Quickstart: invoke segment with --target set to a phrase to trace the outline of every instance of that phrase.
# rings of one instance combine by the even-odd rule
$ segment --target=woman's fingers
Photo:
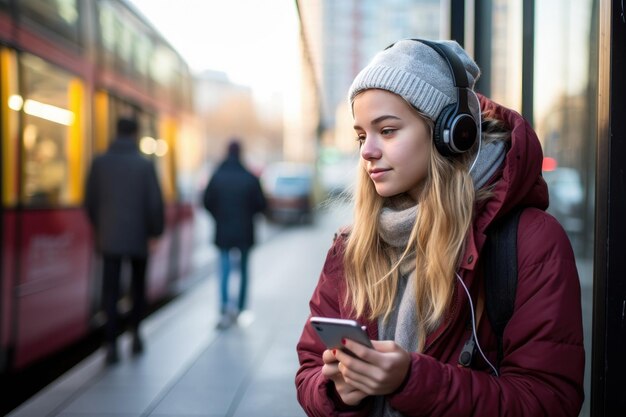
[[[345,340],[344,346],[353,353],[356,357],[351,356],[344,352],[337,351],[335,356],[340,363],[337,369],[342,375],[345,381],[356,388],[370,395],[385,395],[393,391],[402,384],[410,366],[411,355],[393,341],[375,341],[372,349],[350,340]]]
[[[322,359],[324,363],[330,363],[337,362],[337,358],[336,358],[334,353],[335,349],[328,349],[324,351],[322,355]]]
[[[349,405],[355,405],[361,402],[367,395],[367,394],[354,387],[353,385],[347,383],[339,370],[340,363],[336,357],[337,350],[331,349],[323,352],[322,358],[324,362],[322,369],[322,375],[323,375],[334,383],[335,389],[341,398],[343,402]]]
[[[364,398],[369,395],[357,389],[351,388],[349,389],[351,390],[343,394],[339,393],[343,402],[348,405],[358,405]],[[345,384],[348,386],[350,385]]]

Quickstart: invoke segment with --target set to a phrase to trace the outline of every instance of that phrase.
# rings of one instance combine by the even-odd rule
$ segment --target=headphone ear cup
[[[456,104],[452,103],[443,108],[438,118],[436,119],[433,131],[433,139],[436,147],[440,154],[444,156],[450,156],[455,153],[450,144],[445,142],[444,137],[444,131],[450,128],[451,121],[450,119],[454,116],[456,108]]]
[[[476,122],[472,115],[468,112],[458,112],[457,108],[455,104],[450,104],[444,108],[435,123],[433,134],[433,138],[436,147],[442,156],[451,156],[463,153],[469,150],[473,146],[477,139],[478,130]]]

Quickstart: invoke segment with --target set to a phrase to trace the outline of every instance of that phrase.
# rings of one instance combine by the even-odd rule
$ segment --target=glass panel
[[[37,22],[42,24],[69,39],[77,43],[79,42],[79,12],[77,0],[20,0],[19,6],[22,13]]]
[[[115,62],[116,36],[116,16],[114,10],[106,3],[100,3],[98,22],[99,22],[99,48],[100,62],[104,68],[111,70],[114,68]]]
[[[116,26],[117,32],[117,52],[118,56],[123,62],[125,68],[130,66],[132,53],[133,39],[133,28],[121,21],[120,20],[120,25]]]
[[[493,0],[492,27],[491,82],[491,92],[490,96],[493,100],[521,112],[521,92],[522,48],[522,0]]]
[[[146,79],[149,77],[150,63],[150,59],[153,53],[153,44],[149,37],[142,33],[137,33],[135,38],[134,59],[134,64],[135,70],[139,73],[141,77]]]
[[[593,247],[594,225],[595,165],[597,86],[597,2],[590,0],[556,0],[548,2],[535,1],[535,31],[534,116],[537,132],[544,148],[544,176],[549,186],[550,206],[548,210],[561,222],[568,234],[575,250],[581,282],[584,320],[586,357],[585,383],[586,401],[581,415],[589,416],[591,345]]]
[[[151,31],[139,20],[129,15],[115,3],[104,1],[99,4],[98,16],[100,39],[100,49],[99,53],[102,64],[108,69],[116,73],[133,79],[133,83],[142,88],[148,89],[152,86],[151,78],[155,79],[162,83],[169,80],[161,74],[167,75],[171,70],[167,60],[163,59],[163,53],[156,50],[155,43],[150,36]],[[165,65],[160,69],[154,69],[153,65]]]
[[[162,87],[166,87],[171,84],[173,75],[177,61],[176,55],[168,48],[162,45],[157,45],[152,56],[151,74],[153,79]]]
[[[25,205],[38,206],[49,206],[75,203],[77,197],[71,189],[69,168],[75,166],[76,161],[68,159],[73,155],[80,161],[81,151],[72,148],[77,130],[75,125],[79,119],[76,114],[82,103],[76,104],[77,97],[76,87],[77,79],[70,74],[32,55],[23,54],[20,60],[21,65],[23,91],[20,106],[24,113],[22,138],[23,158],[21,200]]]

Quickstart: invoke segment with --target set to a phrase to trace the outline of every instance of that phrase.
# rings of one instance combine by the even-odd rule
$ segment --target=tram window
[[[153,40],[145,32],[145,28],[135,19],[127,15],[114,4],[103,1],[98,10],[99,34],[99,48],[100,62],[107,68],[117,73],[132,77],[142,88],[150,88],[150,69],[152,56],[155,48]]]
[[[149,75],[150,65],[150,58],[153,52],[153,44],[149,37],[142,33],[137,33],[135,41],[134,60],[134,66],[135,68],[143,78],[147,79]]]
[[[171,89],[175,88],[173,76],[175,72],[175,68],[177,64],[177,57],[170,49],[162,45],[158,45],[155,49],[151,64],[151,73],[152,79],[156,81],[158,87],[164,94],[168,94]]]
[[[20,12],[34,21],[42,24],[68,39],[78,43],[80,38],[79,11],[77,0],[22,0],[19,2]]]
[[[126,25],[122,25],[118,27],[117,40],[118,41],[117,48],[117,53],[122,62],[123,67],[131,66],[130,65],[132,55],[133,37],[133,29]]]
[[[82,103],[80,90],[82,83],[69,73],[51,65],[37,57],[24,53],[20,60],[22,72],[22,82],[23,90],[20,99],[23,116],[22,143],[21,141],[23,159],[21,179],[21,199],[23,204],[30,206],[49,206],[77,204],[82,194],[82,147],[84,142],[78,122],[80,118]]]
[[[103,3],[99,9],[99,15],[98,23],[99,21],[100,61],[107,69],[113,69],[115,60],[114,60],[116,44],[116,27],[118,24],[114,10],[105,3]]]
[[[120,73],[126,72],[129,65],[132,52],[132,45],[131,38],[132,33],[128,23],[124,19],[119,10],[111,2],[102,2],[98,10],[98,14],[100,42],[100,62],[108,69]]]

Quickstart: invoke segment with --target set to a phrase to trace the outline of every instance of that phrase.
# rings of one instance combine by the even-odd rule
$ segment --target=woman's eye
[[[387,136],[393,134],[396,130],[397,129],[389,128],[384,128],[386,129],[382,129],[381,132],[382,135]]]
[[[363,135],[358,135],[355,139],[359,144],[363,144],[363,143],[365,140],[365,136]]]

